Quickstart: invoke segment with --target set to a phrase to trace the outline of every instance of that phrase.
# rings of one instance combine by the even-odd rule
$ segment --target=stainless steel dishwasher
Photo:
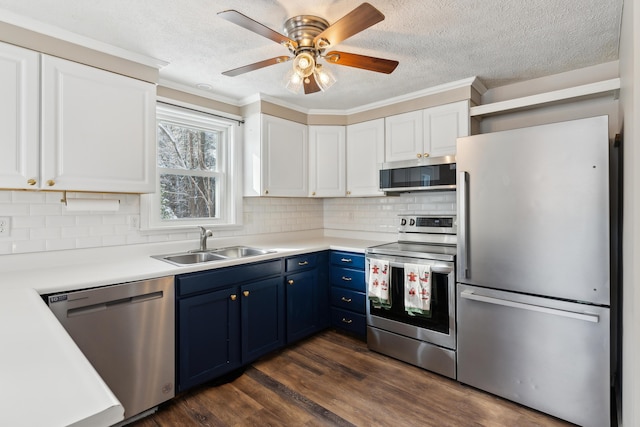
[[[146,411],[175,396],[175,331],[174,276],[157,279],[133,282],[78,291],[48,295],[47,300],[51,310],[124,407],[125,420]]]

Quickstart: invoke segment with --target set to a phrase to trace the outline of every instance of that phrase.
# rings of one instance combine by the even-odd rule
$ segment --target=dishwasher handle
[[[509,307],[544,313],[564,317],[596,323],[599,323],[599,316],[595,314],[584,313],[580,313],[553,308],[531,304],[524,303],[476,294],[471,290],[463,290],[460,295],[462,298],[481,302]]]
[[[96,304],[73,308],[67,310],[67,317],[73,317],[106,310],[117,307],[132,304],[144,302],[161,298],[163,297],[163,291],[158,291],[124,298],[116,299]]]

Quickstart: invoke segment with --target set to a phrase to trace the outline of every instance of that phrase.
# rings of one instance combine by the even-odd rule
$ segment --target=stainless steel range
[[[413,214],[400,216],[397,242],[367,248],[365,252],[369,295],[367,307],[367,342],[370,349],[451,378],[456,378],[456,342],[455,267],[457,223],[455,215],[438,216]],[[388,288],[381,303],[375,292],[381,265],[388,280]],[[422,282],[423,275],[426,285],[415,290],[412,284]],[[416,307],[413,298],[422,294],[422,299]]]

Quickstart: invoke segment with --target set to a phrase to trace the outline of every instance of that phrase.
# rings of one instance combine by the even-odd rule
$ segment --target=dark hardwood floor
[[[159,411],[130,425],[135,427],[202,426],[404,426],[509,426],[569,426],[572,425],[443,377],[368,350],[365,343],[334,331],[327,331],[259,360],[233,381],[220,385],[205,385],[183,394],[160,407]]]

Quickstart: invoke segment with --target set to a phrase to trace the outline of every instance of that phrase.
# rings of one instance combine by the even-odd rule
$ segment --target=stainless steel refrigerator
[[[458,241],[457,270],[457,368],[459,381],[582,426],[602,427],[610,425],[610,249],[609,144],[607,115],[591,118],[459,138],[457,143]]]

